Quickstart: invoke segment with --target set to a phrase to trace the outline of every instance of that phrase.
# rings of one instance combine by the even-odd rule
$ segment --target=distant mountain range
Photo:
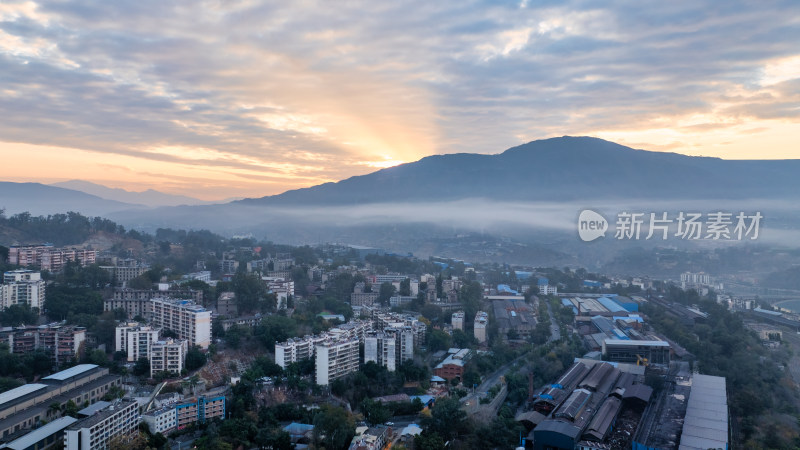
[[[209,202],[186,196],[169,194],[150,189],[141,192],[129,191],[118,188],[111,188],[98,184],[81,180],[71,180],[50,184],[53,186],[84,192],[104,199],[150,207],[190,205],[209,204]]]
[[[91,216],[99,215],[103,216],[116,211],[144,208],[139,205],[110,200],[75,190],[45,185],[38,183],[24,183],[0,182],[0,209],[4,209],[6,216],[26,211],[34,215],[44,215],[74,211]]]
[[[480,236],[512,236],[557,252],[576,245],[600,259],[606,258],[607,249],[619,250],[618,242],[588,246],[577,241],[575,224],[578,212],[587,206],[614,215],[623,208],[635,207],[646,213],[690,207],[703,212],[724,208],[729,212],[765,210],[771,228],[785,234],[774,234],[776,243],[800,238],[785,233],[796,233],[800,214],[795,206],[800,194],[800,160],[731,160],[638,150],[592,137],[562,137],[531,142],[496,154],[460,154],[438,155],[364,175],[275,195],[217,204],[187,204],[198,200],[154,192],[132,193],[74,181],[59,185],[90,191],[96,195],[32,183],[0,185],[0,207],[7,206],[7,214],[29,209],[34,215],[69,210],[106,216],[126,226],[152,231],[159,227],[206,228],[227,235],[246,233],[278,242],[293,243],[339,242],[382,246],[391,250],[438,254],[461,245],[479,250]],[[187,205],[144,208],[162,201]],[[469,234],[471,244],[452,239]]]
[[[535,141],[509,149],[499,154],[454,154],[429,156],[417,161],[336,182],[290,191],[277,195],[240,201],[250,205],[332,205],[437,200],[452,200],[477,197],[507,201],[550,201],[579,200],[721,198],[719,199],[797,197],[800,192],[800,160],[723,160],[718,158],[686,156],[681,154],[638,150],[600,139],[589,137],[563,137]]]

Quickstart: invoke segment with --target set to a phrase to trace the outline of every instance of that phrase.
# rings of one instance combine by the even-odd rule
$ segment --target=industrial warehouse
[[[727,448],[729,440],[727,403],[724,378],[689,373],[686,363],[673,363],[669,369],[666,386],[657,393],[644,382],[645,367],[629,364],[579,359],[553,383],[542,386],[528,403],[529,411],[518,416],[517,420],[531,430],[526,441],[526,447],[538,450],[605,450],[615,448],[632,448],[638,450],[665,448],[695,449],[704,448]]]

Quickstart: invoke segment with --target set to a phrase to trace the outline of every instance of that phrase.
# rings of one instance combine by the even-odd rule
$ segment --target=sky
[[[381,2],[251,1],[1,1],[0,8],[0,180],[50,182],[80,179],[130,190],[153,189],[210,200],[242,196],[257,197],[351,177],[434,154],[464,152],[495,153],[532,140],[565,135],[596,136],[636,148],[735,159],[800,159],[800,5],[795,1],[516,1],[428,1]]]

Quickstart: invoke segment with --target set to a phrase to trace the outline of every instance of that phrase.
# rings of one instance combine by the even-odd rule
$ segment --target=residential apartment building
[[[65,450],[104,450],[109,449],[109,441],[120,436],[124,439],[133,435],[137,431],[139,423],[138,412],[138,403],[134,401],[120,400],[105,408],[67,427],[65,431]]]
[[[154,327],[170,329],[177,334],[178,338],[187,340],[190,345],[197,345],[206,350],[211,342],[211,311],[207,310],[201,306],[195,304],[191,301],[166,298],[154,298],[151,300],[152,306],[152,323]]]
[[[346,375],[357,371],[359,366],[359,342],[358,338],[350,338],[337,341],[331,340],[327,340],[319,344],[315,347],[316,359],[316,382],[318,385],[327,386],[333,381]]]
[[[452,314],[451,319],[451,323],[454,330],[464,330],[464,322],[465,314],[463,311],[459,311]]]
[[[171,406],[147,412],[142,417],[143,422],[147,424],[151,434],[155,434],[160,433],[165,436],[177,429],[177,416],[175,407]]]
[[[37,326],[25,326],[14,328],[9,327],[0,330],[0,342],[6,343],[12,353],[23,354],[38,350],[42,350],[49,354],[57,366],[79,358],[82,354],[86,337],[86,329],[61,322]]]
[[[202,304],[203,300],[203,291],[199,290],[185,289],[169,289],[165,291],[150,289],[115,288],[113,294],[112,298],[104,300],[104,311],[113,311],[119,309],[125,310],[126,314],[129,319],[139,316],[139,317],[148,318],[152,316],[152,305],[149,301],[154,298],[167,297],[175,299],[182,299],[191,300],[198,304]]]
[[[83,266],[93,264],[96,260],[97,252],[93,250],[70,248],[56,248],[51,245],[31,245],[27,246],[13,246],[9,248],[9,263],[22,266],[32,266],[37,267],[42,270],[47,270],[53,272],[61,271],[66,263],[72,261],[77,261]]]
[[[229,317],[236,317],[238,314],[238,309],[234,292],[222,292],[219,297],[217,301],[217,314]]]
[[[291,338],[284,342],[275,344],[275,362],[284,369],[290,364],[299,361],[311,358],[314,356],[315,349],[317,344],[321,343],[327,339],[327,335],[307,335],[301,338]]]
[[[479,343],[485,343],[487,339],[486,329],[488,324],[488,313],[479,310],[476,314],[474,321],[474,335]]]
[[[100,267],[107,271],[110,275],[115,284],[125,286],[127,282],[142,275],[148,270],[148,266],[134,259],[118,259],[114,265],[102,266]]]
[[[374,292],[355,292],[351,294],[351,306],[373,306],[376,301],[377,301],[379,294]]]
[[[389,372],[394,372],[397,367],[397,338],[394,332],[369,332],[365,338],[364,345],[364,363],[370,362],[374,362],[379,365],[386,367]]]
[[[150,377],[154,379],[157,373],[166,372],[177,374],[181,374],[184,367],[184,362],[186,354],[188,350],[188,345],[186,340],[178,340],[169,339],[153,342],[150,346],[149,354],[150,368]]]
[[[137,361],[140,357],[149,358],[149,349],[151,344],[159,340],[160,329],[156,329],[152,327],[133,322],[122,324],[117,326],[115,332],[115,351],[119,352],[122,351],[127,353],[127,361],[132,362]]]
[[[37,308],[41,311],[44,304],[45,296],[45,281],[41,279],[41,273],[29,270],[22,269],[5,272],[3,278],[3,284],[0,284],[0,309],[4,309],[17,304],[26,304],[33,308]]]
[[[205,396],[199,396],[195,398],[187,399],[177,403],[173,408],[176,413],[177,429],[179,430],[195,423],[204,423],[208,420],[217,418],[221,420],[225,418],[225,413],[226,403],[224,395],[209,395]]]

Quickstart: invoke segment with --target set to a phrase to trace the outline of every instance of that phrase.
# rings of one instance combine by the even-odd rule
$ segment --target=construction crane
[[[645,367],[649,365],[648,359],[643,357],[642,356],[637,354],[637,366],[645,366]]]

